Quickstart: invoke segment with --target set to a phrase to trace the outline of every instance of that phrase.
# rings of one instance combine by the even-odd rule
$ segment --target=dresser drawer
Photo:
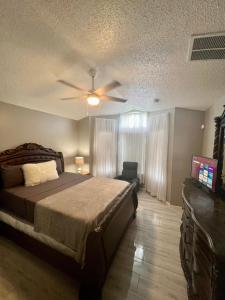
[[[211,284],[211,280],[208,276],[206,277],[202,274],[194,273],[193,271],[192,276],[192,284],[193,290],[195,297],[195,299],[207,300],[211,300],[213,299],[212,296],[213,292]]]
[[[193,268],[194,272],[198,273],[199,274],[204,274],[204,276],[208,276],[209,278],[212,276],[213,264],[212,260],[208,260],[208,258],[205,254],[201,249],[194,248],[193,259]]]
[[[215,262],[215,258],[212,246],[210,243],[210,239],[211,239],[199,226],[195,221],[194,223],[193,241],[194,245],[194,252],[197,256],[201,257],[201,259],[205,261],[205,263],[213,265]]]
[[[193,288],[199,299],[206,299],[204,300],[212,299],[213,291],[213,270],[215,262],[215,258],[210,243],[210,238],[194,219],[193,245]]]

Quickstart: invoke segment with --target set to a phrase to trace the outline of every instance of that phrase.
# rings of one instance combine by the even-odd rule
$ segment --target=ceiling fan
[[[66,85],[75,89],[79,91],[84,92],[84,96],[79,97],[75,97],[61,98],[61,100],[65,100],[82,99],[87,100],[88,104],[93,106],[97,106],[100,102],[100,100],[107,101],[112,101],[124,103],[128,100],[125,99],[106,95],[108,92],[122,85],[117,81],[113,81],[105,86],[95,89],[94,84],[94,79],[96,74],[96,70],[94,69],[90,69],[89,72],[90,77],[91,75],[92,81],[92,89],[90,90],[86,90],[79,87],[64,80],[58,80],[59,83]]]

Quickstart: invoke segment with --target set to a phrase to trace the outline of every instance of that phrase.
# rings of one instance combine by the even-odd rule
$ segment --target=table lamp
[[[81,173],[82,169],[83,168],[81,168],[83,164],[84,166],[84,157],[79,157],[81,156],[77,157],[79,156],[75,157],[75,163],[77,167],[77,172],[80,173]]]

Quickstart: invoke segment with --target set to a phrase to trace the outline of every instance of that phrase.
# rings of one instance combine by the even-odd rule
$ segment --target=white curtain
[[[146,189],[152,196],[156,196],[159,200],[166,201],[167,181],[167,167],[168,147],[169,125],[169,113],[163,113],[163,114],[149,115],[148,124],[147,146],[146,153]]]
[[[95,118],[94,140],[93,167],[93,172],[94,176],[114,177],[116,176],[117,160],[117,120],[113,119]]]
[[[142,183],[144,182],[145,164],[146,135],[147,125],[147,113],[137,112],[130,113],[124,114],[120,116],[119,127],[119,134],[118,157],[118,170],[121,175],[123,162],[126,161],[138,162],[138,175]]]

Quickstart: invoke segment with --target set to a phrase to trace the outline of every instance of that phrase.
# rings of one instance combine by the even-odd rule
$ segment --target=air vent
[[[194,36],[192,37],[189,58],[191,61],[202,60],[210,60],[221,59],[225,59],[225,33],[221,33],[217,34],[205,35],[198,36]]]

